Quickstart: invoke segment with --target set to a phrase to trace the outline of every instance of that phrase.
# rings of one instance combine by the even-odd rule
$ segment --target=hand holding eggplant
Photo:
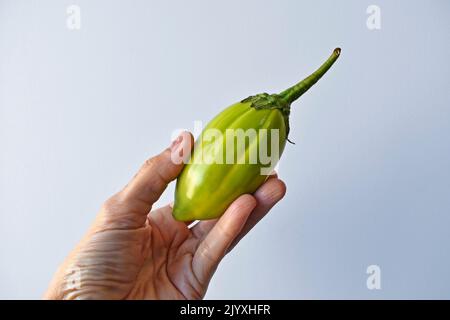
[[[176,221],[172,216],[172,209],[170,205],[151,211],[153,203],[159,198],[169,182],[175,179],[183,169],[183,161],[177,164],[172,161],[174,155],[182,157],[188,156],[193,137],[185,131],[172,145],[159,155],[146,161],[142,168],[125,188],[105,202],[91,228],[58,270],[45,295],[45,299],[199,299],[204,296],[211,278],[223,256],[285,195],[285,184],[274,175],[252,195],[244,195],[236,199],[228,208],[220,219],[203,221],[190,228],[187,223]]]
[[[247,98],[225,110],[209,123],[197,142],[192,155],[193,136],[185,132],[161,154],[146,161],[141,169],[124,189],[106,201],[88,232],[60,267],[54,277],[45,295],[46,299],[200,299],[205,295],[209,282],[222,258],[285,194],[285,184],[274,175],[266,175],[277,162],[273,160],[267,168],[260,151],[252,163],[252,152],[267,144],[269,154],[276,150],[281,155],[288,137],[290,104],[311,87],[331,66],[340,54],[340,50],[336,48],[329,59],[314,73],[296,85],[279,94],[260,94]],[[229,128],[257,130],[257,134],[249,137],[250,143],[238,153],[228,157],[217,152],[236,138],[225,135]],[[179,176],[173,209],[170,205],[151,211],[152,207],[170,182]],[[265,138],[258,133],[268,129],[277,129],[280,135]],[[218,139],[211,140],[205,139],[209,129],[219,133]],[[197,219],[202,220],[193,227],[189,227],[190,222]],[[184,167],[184,162],[188,159],[195,160]],[[184,161],[173,161],[174,157]]]

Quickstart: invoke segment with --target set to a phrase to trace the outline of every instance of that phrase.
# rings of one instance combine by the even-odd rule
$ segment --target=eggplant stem
[[[330,56],[317,70],[307,77],[298,83],[284,91],[279,94],[282,100],[289,105],[296,100],[310,88],[327,72],[337,59],[341,52],[341,48],[336,48]]]

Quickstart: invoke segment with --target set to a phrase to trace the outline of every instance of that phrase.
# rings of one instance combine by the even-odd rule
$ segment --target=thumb
[[[122,218],[129,222],[133,221],[140,225],[145,222],[147,215],[151,209],[153,204],[157,201],[169,183],[177,177],[180,173],[190,155],[191,150],[193,146],[193,137],[191,133],[187,132],[183,132],[172,142],[171,146],[158,155],[146,160],[138,172],[125,188],[106,202],[106,214],[111,217],[115,215]]]
[[[153,203],[157,201],[169,183],[177,177],[181,171],[184,165],[184,161],[189,157],[193,143],[193,136],[188,132],[183,132],[172,142],[171,146],[166,149],[160,154],[149,159],[144,163],[139,171],[122,192],[125,201],[138,202],[143,204],[143,214],[148,214]]]

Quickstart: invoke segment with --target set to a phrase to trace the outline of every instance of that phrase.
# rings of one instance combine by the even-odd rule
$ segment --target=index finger
[[[193,258],[192,265],[193,271],[200,283],[206,285],[212,276],[218,264],[226,253],[227,249],[242,229],[246,222],[250,214],[256,205],[256,200],[252,195],[245,194],[236,199],[221,217],[208,234],[200,244],[195,253]]]

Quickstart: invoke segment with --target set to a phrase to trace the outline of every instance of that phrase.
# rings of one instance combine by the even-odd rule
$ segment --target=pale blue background
[[[168,144],[174,128],[192,128],[194,120],[207,121],[225,106],[256,92],[277,92],[299,80],[319,65],[336,45],[342,47],[342,57],[320,83],[293,105],[290,137],[297,144],[287,146],[279,172],[289,188],[286,197],[220,265],[206,298],[450,298],[450,125],[449,60],[450,1],[424,1],[198,1],[108,1],[76,0],[34,1],[0,0],[0,298],[40,298],[57,266],[83,234],[104,199],[123,186],[146,158],[160,151]],[[66,7],[72,3],[81,6],[82,29],[78,32],[66,29]],[[366,268],[373,263],[382,267],[381,290],[371,291],[366,288]],[[366,27],[366,9],[371,3],[381,6],[381,30],[371,31]],[[172,200],[172,185],[160,203]]]

